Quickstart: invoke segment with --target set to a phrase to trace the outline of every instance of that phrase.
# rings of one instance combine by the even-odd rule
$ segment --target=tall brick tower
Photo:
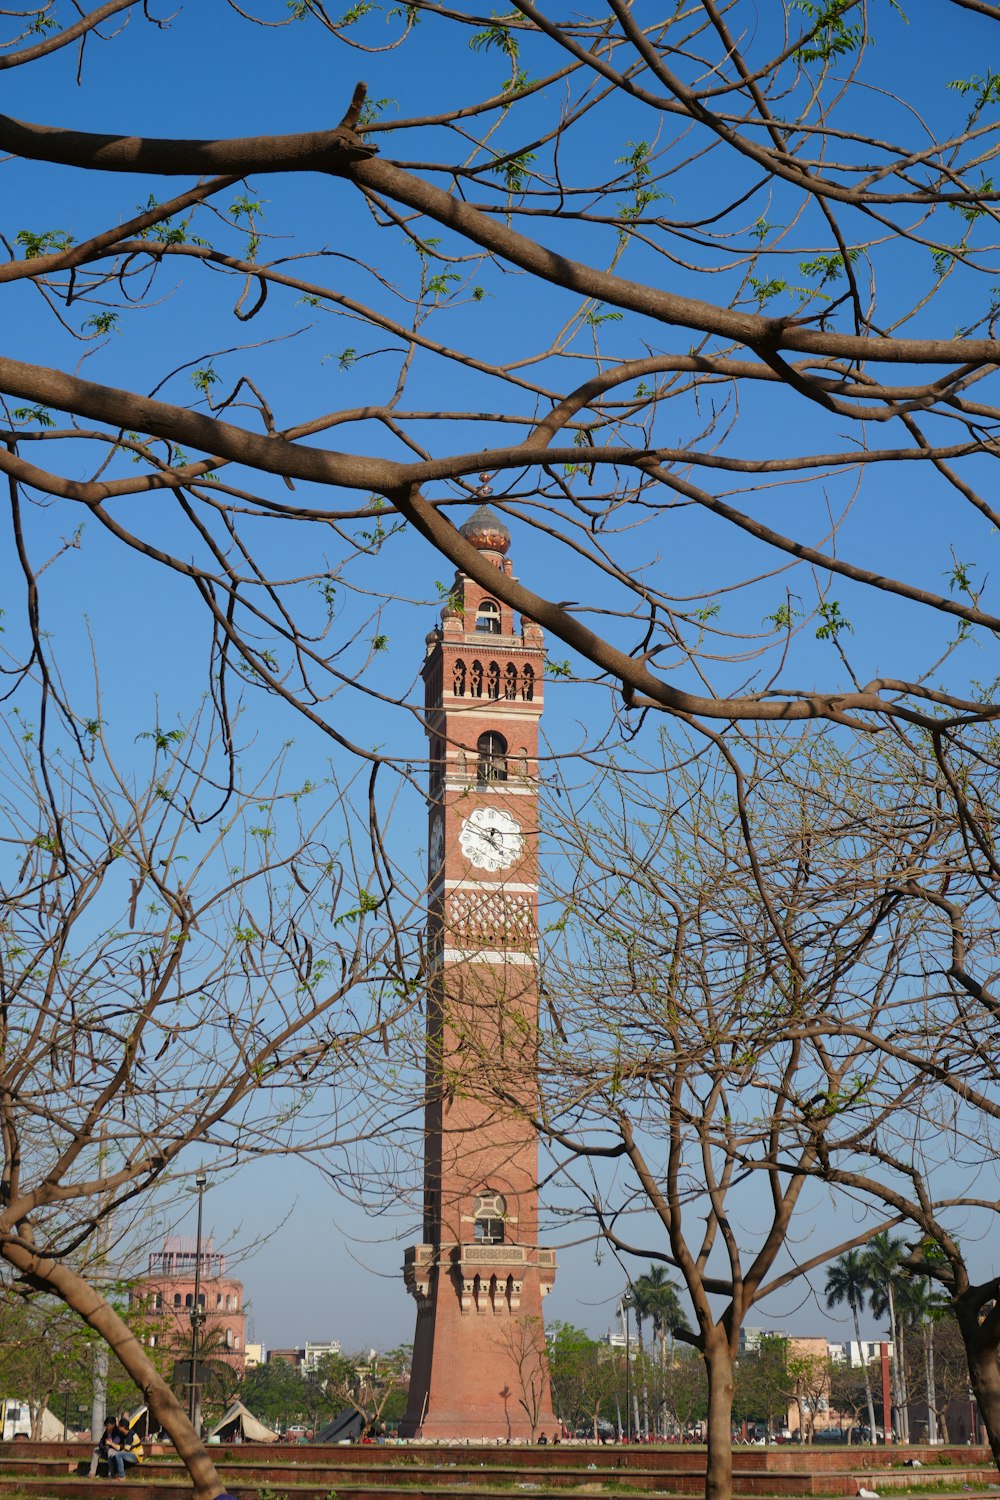
[[[554,1426],[541,1315],[542,1298],[555,1280],[555,1253],[537,1246],[537,1139],[529,1118],[536,1090],[537,962],[537,825],[538,723],[543,707],[543,637],[540,627],[523,618],[518,631],[509,607],[459,571],[439,627],[428,636],[425,665],[426,725],[430,742],[428,943],[433,977],[428,997],[423,1243],[406,1250],[404,1276],[418,1307],[409,1406],[402,1432],[432,1438],[524,1438]],[[462,527],[462,533],[501,572],[511,577],[510,534],[500,519],[483,504]]]

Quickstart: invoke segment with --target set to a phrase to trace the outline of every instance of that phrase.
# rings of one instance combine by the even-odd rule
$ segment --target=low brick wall
[[[238,1500],[259,1500],[264,1491],[297,1500],[413,1500],[455,1500],[455,1495],[492,1497],[522,1490],[533,1500],[567,1500],[567,1494],[611,1495],[620,1490],[665,1500],[689,1500],[705,1491],[705,1449],[666,1445],[562,1445],[253,1445],[213,1446],[210,1451],[223,1480]],[[735,1446],[733,1491],[738,1500],[809,1500],[809,1496],[852,1497],[863,1486],[883,1493],[935,1487],[941,1500],[949,1493],[966,1500],[967,1488],[996,1485],[998,1475],[987,1450],[964,1448],[834,1448],[787,1445],[773,1448]],[[156,1444],[146,1461],[116,1483],[85,1477],[91,1454],[90,1443],[15,1443],[0,1444],[0,1500],[15,1493],[43,1500],[99,1500],[190,1500],[191,1484],[173,1450]],[[920,1467],[904,1467],[917,1458]]]

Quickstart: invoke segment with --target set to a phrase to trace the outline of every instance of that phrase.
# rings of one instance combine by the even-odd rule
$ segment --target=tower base
[[[554,1253],[509,1245],[491,1252],[480,1246],[461,1246],[436,1254],[433,1246],[419,1246],[407,1252],[407,1282],[419,1302],[408,1409],[400,1428],[400,1436],[445,1441],[532,1441],[544,1431],[550,1439],[560,1430],[552,1406],[541,1302],[555,1275]]]

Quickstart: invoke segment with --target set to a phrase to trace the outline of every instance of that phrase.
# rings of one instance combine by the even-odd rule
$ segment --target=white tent
[[[243,1440],[251,1442],[277,1442],[278,1434],[265,1426],[237,1398],[231,1404],[220,1420],[208,1433],[208,1437],[217,1437],[223,1441],[231,1440],[238,1434]]]
[[[64,1431],[63,1421],[45,1406],[41,1413],[40,1441],[56,1441],[62,1439]]]

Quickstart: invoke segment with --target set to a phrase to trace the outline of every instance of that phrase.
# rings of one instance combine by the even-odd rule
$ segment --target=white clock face
[[[495,872],[511,866],[520,856],[524,847],[524,839],[519,825],[513,817],[504,810],[483,806],[472,811],[462,824],[459,839],[461,850],[470,863],[477,868]]]
[[[444,858],[444,834],[443,819],[440,813],[436,813],[431,824],[429,840],[429,873],[433,879],[439,872]]]

